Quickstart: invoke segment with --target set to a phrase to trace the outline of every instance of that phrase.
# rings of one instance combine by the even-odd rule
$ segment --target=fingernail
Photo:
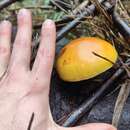
[[[0,25],[5,26],[9,26],[7,25],[11,26],[11,23],[9,21],[5,20],[3,21],[2,22],[1,20]]]
[[[28,10],[23,8],[22,10],[21,8],[18,14],[19,17],[20,15],[20,17],[28,15],[29,10],[28,12]]]
[[[47,27],[54,26],[54,22],[52,20],[48,19],[44,21],[46,22],[43,23],[44,28],[46,25]]]

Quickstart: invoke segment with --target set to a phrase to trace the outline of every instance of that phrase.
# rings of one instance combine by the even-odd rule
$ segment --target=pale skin
[[[54,22],[50,20],[47,20],[43,23],[41,31],[41,40],[37,55],[33,65],[32,69],[30,69],[31,44],[32,30],[32,20],[30,11],[25,9],[21,9],[18,14],[18,29],[16,37],[14,43],[12,51],[10,50],[11,34],[11,23],[7,21],[0,22],[0,74],[1,78],[0,85],[0,130],[27,130],[28,125],[33,112],[35,114],[31,130],[116,130],[114,127],[108,124],[99,123],[93,123],[85,125],[72,128],[64,128],[58,125],[53,121],[50,110],[49,105],[49,94],[50,80],[52,69],[54,59],[55,49],[56,31]]]

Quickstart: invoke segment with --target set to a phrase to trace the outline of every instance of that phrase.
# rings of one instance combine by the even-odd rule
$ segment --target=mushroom
[[[108,42],[99,38],[93,37],[82,37],[84,38],[80,38],[73,40],[62,49],[59,54],[56,61],[56,68],[59,75],[62,80],[70,82],[80,81],[92,78],[104,72],[112,67],[114,63],[116,63],[118,55],[116,49]]]

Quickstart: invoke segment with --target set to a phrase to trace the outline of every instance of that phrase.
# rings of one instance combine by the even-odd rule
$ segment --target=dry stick
[[[80,24],[80,20],[81,22],[85,17],[90,16],[95,13],[96,9],[96,6],[93,4],[92,4],[88,6],[83,13],[79,15],[80,16],[74,19],[74,20],[70,22],[57,33],[57,41],[58,41],[64,37],[64,35],[68,33],[68,32],[79,24]],[[108,2],[103,0],[100,0],[99,2],[104,4],[106,7],[104,7],[108,10],[109,10],[113,9],[114,5],[113,6],[109,6]],[[105,4],[106,3],[108,4]]]
[[[59,0],[55,0],[56,3],[64,7],[66,7],[70,9],[72,8],[72,5],[69,3]],[[51,0],[51,1],[52,1],[53,0]]]
[[[107,58],[96,53],[97,52],[92,52],[94,55],[100,58],[105,60],[106,61],[107,61],[113,65],[116,64],[114,62]]]
[[[124,6],[121,0],[118,0],[119,6],[120,4],[121,9],[127,13],[129,19],[129,16],[127,10]]]
[[[115,25],[119,30],[119,31],[128,42],[130,43],[130,28],[125,21],[124,22],[116,12],[115,10],[112,15],[112,18]]]
[[[64,127],[72,126],[76,124],[79,119],[92,108],[92,106],[96,104],[98,100],[99,100],[103,97],[105,92],[110,86],[112,84],[125,72],[124,68],[120,67],[122,68],[120,68],[113,74],[111,78],[106,81],[100,88],[98,91],[96,91],[93,97],[91,97],[85,101],[75,110],[74,110],[63,124]],[[129,64],[130,66],[130,63]]]
[[[98,0],[92,0],[92,3],[93,1],[96,6],[98,11],[99,10],[101,13],[102,14],[103,14],[107,20],[108,20],[111,25],[112,23],[111,18],[108,13],[107,11],[106,13],[106,11],[103,7],[101,3],[100,4]],[[113,6],[110,4],[109,4],[109,5]]]
[[[84,1],[78,6],[73,10],[72,9],[72,13],[71,11],[70,14],[66,16],[63,17],[62,20],[55,22],[59,24],[62,23],[66,23],[71,21],[75,18],[83,13],[86,9],[89,3],[89,2],[90,1],[86,0]]]
[[[32,125],[34,118],[34,111],[31,116],[27,130],[31,130]]]
[[[4,0],[0,2],[0,10],[1,10],[14,3],[18,1],[21,1],[19,0]]]
[[[57,24],[70,22],[71,21],[75,18],[80,15],[85,11],[87,10],[85,9],[89,7],[87,7],[90,1],[88,0],[86,0],[84,1],[78,6],[73,10],[72,11],[71,13],[70,11],[70,15],[66,16],[63,17],[62,20],[56,22]]]
[[[52,3],[57,7],[63,11],[63,12],[68,13],[65,9],[58,4],[55,0],[51,0]]]
[[[84,1],[77,7],[73,10],[71,15],[75,15],[74,16],[81,12],[88,6],[89,2],[89,0],[86,0]]]
[[[80,25],[80,22],[84,17],[89,16],[93,14],[95,10],[95,6],[94,5],[90,5],[89,7],[88,5],[87,11],[82,13],[82,14],[71,22],[70,22],[57,33],[57,41],[58,41],[66,34],[73,28],[77,26],[79,23]]]
[[[29,9],[42,9],[46,10],[53,9],[53,7],[48,5],[25,5],[24,8]],[[8,11],[14,11],[22,9],[20,8],[22,7],[18,6],[14,8],[9,8]]]
[[[130,79],[130,73],[129,66],[125,64],[120,56],[118,58],[122,66],[125,70],[129,79]]]
[[[117,99],[114,110],[114,115],[113,116],[112,123],[115,127],[119,127],[118,126],[120,119],[123,109],[123,108],[128,97],[130,92],[130,80],[128,80],[130,79],[126,80],[125,84],[122,85],[118,96]]]
[[[85,17],[93,14],[96,9],[95,5],[93,4],[87,7],[89,8],[86,8],[86,11],[82,13],[79,17],[75,18],[72,22],[70,22],[57,33],[57,41],[59,40],[73,28],[77,26],[77,25],[81,23],[79,22],[85,18]],[[123,21],[115,11],[113,11],[112,18],[115,25],[119,30],[119,31],[124,37],[129,43],[130,41],[130,28],[125,21]],[[100,1],[101,4],[103,2],[104,7],[105,5],[106,10],[109,10],[111,14],[111,10],[113,10],[114,5],[110,6],[109,2],[105,1],[106,2]],[[67,18],[66,19],[67,21]]]
[[[94,13],[96,9],[95,5],[93,4],[91,4],[91,5],[87,7],[85,11],[78,17],[74,19],[74,20],[70,22],[57,33],[57,41],[58,41],[66,34],[73,28],[77,26],[79,23],[80,25],[80,21],[84,19],[84,18],[93,14],[94,14]],[[105,0],[100,0],[100,4],[101,3]]]

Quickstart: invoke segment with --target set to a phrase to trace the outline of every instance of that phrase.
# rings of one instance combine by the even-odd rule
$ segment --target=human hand
[[[32,69],[30,69],[31,46],[32,28],[32,23],[31,14],[27,9],[22,9],[18,15],[18,31],[14,43],[12,53],[10,54],[11,30],[11,24],[7,21],[1,22],[0,27],[0,76],[2,77],[0,83],[0,130],[29,130],[28,128],[31,116],[34,112],[34,118],[32,122],[31,130],[115,130],[115,128],[110,125],[104,124],[90,124],[82,126],[71,128],[65,128],[61,127],[54,123],[50,112],[49,103],[49,90],[51,73],[53,64],[55,49],[56,31],[54,22],[48,20],[43,24],[41,32],[41,40],[37,55],[33,65]]]

